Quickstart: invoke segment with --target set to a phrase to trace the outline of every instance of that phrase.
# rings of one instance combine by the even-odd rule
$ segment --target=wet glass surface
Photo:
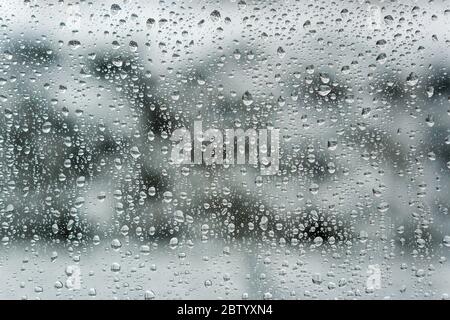
[[[450,214],[450,73],[450,4],[446,1],[293,1],[146,1],[142,0],[74,1],[3,0],[0,4],[0,299],[367,299],[447,299],[450,292]],[[226,141],[230,132],[243,138]]]

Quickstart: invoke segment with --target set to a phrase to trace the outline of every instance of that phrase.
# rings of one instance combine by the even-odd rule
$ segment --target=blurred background
[[[450,76],[450,6],[448,1],[335,1],[329,0],[239,1],[135,1],[3,0],[0,5],[0,299],[447,299],[450,292],[450,213]],[[232,166],[178,165],[172,163],[170,134],[179,127],[192,128],[195,120],[202,120],[204,128],[280,128],[280,171],[274,176],[260,176],[260,167],[247,165]]]

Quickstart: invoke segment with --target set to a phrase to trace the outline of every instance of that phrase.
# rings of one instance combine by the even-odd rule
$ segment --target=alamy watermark
[[[66,10],[66,18],[67,16],[66,22],[66,26],[71,29],[77,29],[81,27],[82,25],[82,16],[80,6],[79,4],[69,4]]]
[[[81,270],[79,266],[77,265],[70,265],[68,266],[67,266],[65,271],[67,276],[66,283],[65,282],[66,287],[70,290],[79,290],[81,287]]]
[[[378,290],[381,289],[381,270],[379,265],[369,265],[367,271],[368,276],[366,280],[366,291],[373,292],[374,290]]]
[[[279,129],[270,128],[262,129],[229,129],[222,130],[211,128],[203,132],[203,128],[202,121],[194,121],[193,136],[188,129],[183,127],[175,130],[170,138],[173,143],[172,147],[171,160],[176,164],[232,165],[236,164],[241,165],[245,164],[254,165],[259,165],[262,175],[273,175],[277,173],[279,168],[279,159],[280,155],[279,150],[280,144]]]

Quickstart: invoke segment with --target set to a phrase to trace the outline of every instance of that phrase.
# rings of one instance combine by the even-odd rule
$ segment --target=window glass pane
[[[206,1],[123,0],[105,1],[2,0],[0,4],[0,299],[9,299],[352,299],[446,299],[450,291],[450,214],[450,77],[450,7],[448,1],[355,1],[310,0],[256,1],[246,0]]]

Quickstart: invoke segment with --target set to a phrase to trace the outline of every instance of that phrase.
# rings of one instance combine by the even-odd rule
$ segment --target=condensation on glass
[[[0,4],[0,299],[8,299],[352,299],[447,299],[450,292],[450,192],[450,4],[446,1],[343,1],[321,0],[247,1],[47,0],[4,0]]]

